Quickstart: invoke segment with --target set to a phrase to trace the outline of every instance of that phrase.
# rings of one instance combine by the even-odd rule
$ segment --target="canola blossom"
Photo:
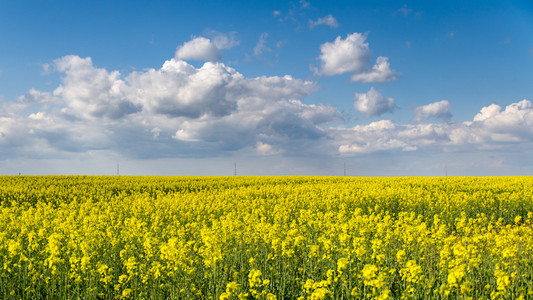
[[[352,178],[348,177],[140,177],[118,176],[0,176],[0,298],[5,299],[458,299],[533,299],[533,177]]]

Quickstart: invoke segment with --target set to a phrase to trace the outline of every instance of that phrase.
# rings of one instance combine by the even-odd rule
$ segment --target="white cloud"
[[[221,63],[207,62],[198,68],[176,58],[166,61],[160,69],[133,72],[124,78],[120,73],[94,67],[90,58],[81,58],[77,56],[67,56],[54,61],[54,69],[64,74],[59,85],[53,93],[32,89],[11,106],[2,105],[9,113],[0,113],[0,117],[8,119],[2,122],[2,141],[15,147],[37,146],[47,149],[46,153],[81,152],[93,149],[104,149],[120,151],[124,154],[142,157],[204,155],[249,148],[263,155],[281,153],[286,149],[324,138],[327,134],[321,126],[340,119],[342,115],[335,108],[325,105],[304,104],[296,99],[304,97],[316,90],[316,84],[287,76],[246,78],[235,70]],[[24,117],[19,113],[30,103],[40,110]],[[54,100],[54,106],[46,105],[50,98]],[[7,124],[24,124],[17,127]],[[30,150],[17,152],[22,155]],[[17,111],[13,105],[21,106]]]
[[[330,14],[326,16],[318,19],[315,21],[310,20],[309,23],[309,27],[312,28],[313,28],[319,25],[324,25],[328,26],[332,28],[337,28],[339,25],[336,19]]]
[[[445,143],[449,141],[445,124],[430,124],[404,125],[396,124],[389,120],[374,121],[368,125],[360,125],[350,128],[337,130],[337,137],[339,145],[338,149],[341,154],[353,154],[370,153],[382,151],[393,151],[397,150],[404,151],[415,151],[422,147],[429,147],[433,145]]]
[[[369,49],[369,45],[366,41],[366,34],[354,33],[347,36],[344,41],[339,35],[333,43],[327,42],[321,45],[321,54],[319,58],[321,61],[321,70],[315,69],[315,73],[327,76],[338,75],[350,72],[354,73],[351,77],[351,81],[359,81],[367,83],[373,82],[380,83],[395,80],[397,73],[390,68],[390,64],[387,57],[379,56],[375,65],[370,68],[370,61],[371,53]]]
[[[431,118],[450,119],[452,116],[449,111],[450,107],[450,103],[446,100],[440,101],[421,106],[416,107],[414,113],[413,121],[420,122],[426,119]]]
[[[177,59],[192,60],[199,60],[216,61],[221,60],[222,56],[219,50],[211,40],[203,37],[196,37],[190,41],[185,43],[181,46],[177,48],[175,55]],[[221,45],[224,46],[223,41],[220,41]]]
[[[227,115],[236,108],[235,100],[228,98],[228,87],[232,81],[242,78],[241,74],[221,63],[206,62],[201,68],[197,69],[182,60],[173,59],[164,63],[161,69],[157,70],[151,69],[145,72],[133,72],[127,79],[130,86],[134,87],[135,92],[131,94],[130,99],[150,113],[161,114],[171,117],[184,117],[197,118],[204,114],[213,115]]]
[[[259,143],[258,141],[255,148],[260,155],[273,155],[281,153],[281,151],[273,146],[259,141]]]
[[[16,102],[2,102],[0,106],[0,117],[9,117],[13,116],[17,114],[28,106],[27,104]],[[0,97],[0,101],[3,100],[1,96]]]
[[[358,125],[352,128],[336,128],[330,131],[330,135],[337,145],[340,153],[354,155],[364,153],[370,153],[382,151],[410,151],[431,148],[437,148],[441,150],[451,151],[465,149],[471,150],[476,149],[503,149],[520,144],[533,144],[533,106],[529,100],[523,100],[509,105],[502,111],[501,107],[495,104],[481,109],[480,113],[475,116],[472,121],[457,123],[430,123],[411,125],[396,124],[388,120],[383,120],[364,125]]]
[[[397,79],[396,72],[390,69],[390,65],[387,57],[380,56],[377,59],[376,63],[371,70],[360,72],[362,73],[356,73],[351,76],[351,81],[358,81],[366,83],[376,82],[377,83],[381,83]]]
[[[483,107],[480,112],[474,117],[474,121],[477,122],[481,122],[493,118],[499,114],[501,110],[501,106],[494,104],[491,105],[487,107]]]
[[[393,112],[396,107],[393,98],[385,98],[377,91],[373,87],[366,93],[355,93],[354,98],[354,109],[364,114],[368,117],[378,116],[384,113],[389,112]]]
[[[328,106],[306,105],[297,100],[288,100],[266,101],[262,98],[245,98],[239,101],[239,109],[230,115],[219,118],[200,118],[186,121],[176,133],[175,139],[186,141],[206,142],[220,149],[233,150],[255,145],[259,142],[270,145],[277,151],[281,151],[281,148],[298,148],[310,141],[319,140],[326,136],[326,131],[318,125],[339,120],[341,116],[337,110]],[[304,151],[311,149],[300,149]]]
[[[26,94],[22,95],[17,98],[20,102],[27,104],[41,103],[54,102],[56,99],[52,96],[50,92],[42,92],[37,90],[33,88],[31,88]]]
[[[451,140],[455,145],[470,144],[478,145],[483,148],[488,148],[499,147],[506,143],[530,142],[533,141],[533,110],[531,102],[527,100],[522,101],[510,104],[502,111],[500,106],[495,104],[482,108],[480,112],[475,116],[471,122],[464,122],[459,126],[455,127],[449,134]]]
[[[226,49],[230,49],[240,44],[240,40],[237,40],[235,32],[231,32],[227,34],[222,33],[212,30],[207,33],[212,37],[212,42],[215,47],[220,50]]]
[[[254,48],[254,55],[257,56],[258,56],[264,53],[265,52],[269,52],[272,50],[266,46],[266,44],[269,34],[267,33],[262,33],[260,36],[259,40]]]
[[[533,107],[531,101],[525,100],[510,104],[502,111],[500,106],[495,104],[482,108],[480,112],[474,117],[473,122],[469,122],[465,123],[465,127],[469,128],[471,134],[479,137],[478,139],[491,142],[497,142],[501,140],[506,141],[527,141],[533,139]]]
[[[69,55],[61,58],[54,61],[55,68],[60,72],[64,73],[65,75],[60,86],[54,90],[53,95],[62,99],[70,109],[76,113],[85,117],[105,117],[111,119],[116,119],[135,112],[140,109],[128,98],[129,88],[124,81],[120,79],[120,72],[114,71],[109,73],[104,69],[95,68],[92,64],[91,58],[82,58],[73,55]],[[30,93],[36,94],[41,92],[30,90]]]
[[[321,45],[321,52],[320,59],[322,62],[320,73],[327,76],[342,74],[348,72],[360,71],[368,64],[371,54],[366,41],[366,34],[354,33],[349,35],[348,34],[345,40],[338,36],[333,43],[327,42]]]
[[[118,72],[95,67],[90,58],[67,56],[54,61],[53,69],[61,73],[61,84],[52,92],[31,89],[17,101],[0,105],[0,145],[5,151],[0,152],[0,158],[5,160],[15,157],[73,157],[98,151],[114,152],[121,156],[141,158],[190,157],[215,157],[225,153],[247,153],[250,157],[289,156],[306,158],[312,155],[324,157],[369,155],[378,152],[416,152],[421,154],[434,150],[439,153],[448,151],[480,149],[499,149],[500,153],[520,147],[524,149],[533,144],[533,106],[529,100],[523,100],[504,107],[494,104],[483,108],[470,121],[461,123],[441,122],[410,124],[399,124],[389,120],[381,120],[348,128],[334,125],[343,118],[338,110],[328,105],[304,103],[302,100],[317,89],[316,83],[287,76],[264,76],[248,78],[222,63],[206,62],[200,68],[175,58],[166,61],[161,68],[134,72],[124,76]],[[371,87],[367,93],[355,94],[354,108],[367,116],[376,116],[395,109],[394,99],[384,97]],[[444,118],[449,110],[449,102],[440,101],[414,109],[417,119]]]

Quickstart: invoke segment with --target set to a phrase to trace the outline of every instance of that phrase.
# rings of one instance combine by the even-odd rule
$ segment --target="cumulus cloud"
[[[260,98],[252,97],[256,99],[242,99],[243,104],[237,112],[221,118],[197,119],[186,121],[173,137],[178,140],[199,142],[203,141],[221,149],[232,150],[243,148],[260,142],[268,145],[285,148],[300,145],[306,141],[323,139],[327,133],[320,125],[339,120],[342,115],[335,109],[328,106],[307,105],[298,100],[289,100],[265,101]],[[276,147],[277,151],[282,151]]]
[[[364,125],[360,125],[350,128],[336,128],[331,131],[331,136],[338,146],[338,151],[346,155],[353,155],[383,151],[412,151],[420,149],[435,148],[451,151],[455,149],[501,149],[521,143],[533,144],[533,105],[527,99],[522,101],[510,104],[504,110],[498,105],[494,104],[484,108],[470,121],[459,123],[431,123],[408,125],[397,124],[389,120],[383,120]]]
[[[373,87],[366,93],[355,93],[354,98],[354,109],[364,114],[368,117],[378,116],[387,112],[393,112],[396,107],[395,103],[393,98],[387,97],[389,98],[384,97],[377,91]]]
[[[0,117],[6,116],[13,116],[17,114],[28,106],[27,104],[16,102],[3,102],[0,106]],[[0,101],[3,100],[0,96]]]
[[[267,41],[269,34],[267,33],[262,33],[260,36],[259,40],[254,48],[254,55],[257,56],[258,56],[264,53],[265,52],[269,52],[272,50],[266,46]]]
[[[342,74],[347,72],[360,71],[368,64],[371,54],[368,45],[366,42],[366,34],[356,33],[348,35],[345,40],[338,36],[333,43],[327,42],[321,45],[321,52],[320,59],[322,63],[320,74],[328,76]]]
[[[397,73],[390,68],[390,64],[387,57],[378,57],[375,65],[370,70],[361,72],[360,73],[356,73],[351,76],[351,80],[355,82],[356,81],[367,83],[375,82],[376,83],[381,83],[386,82],[397,79]]]
[[[533,140],[533,107],[531,101],[525,100],[508,105],[503,111],[501,106],[495,104],[482,108],[480,112],[474,117],[472,122],[464,122],[462,127],[458,128],[451,133],[452,139],[458,143],[463,142],[474,142],[496,144],[500,142],[523,142]]]
[[[236,107],[235,101],[229,99],[227,94],[230,83],[243,77],[233,69],[221,63],[206,62],[201,68],[197,69],[182,60],[173,59],[165,62],[160,70],[151,69],[145,72],[133,72],[127,79],[128,83],[135,88],[130,97],[136,103],[149,112],[157,114],[162,114],[172,117],[184,117],[197,118],[204,114],[221,116],[231,113]]]
[[[389,120],[380,120],[382,121],[373,122],[368,125],[360,125],[347,129],[339,130],[337,136],[340,140],[338,150],[341,154],[355,154],[370,153],[382,151],[392,151],[396,150],[405,151],[414,151],[419,149],[419,147],[429,146],[440,143],[444,143],[449,140],[444,125],[434,124],[406,125],[402,125],[396,124]]]
[[[219,50],[211,40],[204,37],[196,37],[190,41],[185,43],[177,48],[175,55],[177,59],[192,60],[196,60],[200,61],[204,60],[211,61],[216,61],[221,60],[222,56]],[[218,42],[220,46],[227,46],[224,41]]]
[[[55,68],[60,72],[64,73],[65,75],[60,86],[54,90],[53,95],[62,99],[71,110],[86,117],[105,117],[111,119],[117,119],[127,115],[138,111],[140,109],[128,98],[129,88],[122,79],[119,71],[108,72],[104,69],[97,68],[93,66],[91,58],[82,58],[73,55],[69,55],[61,58],[54,61]],[[30,90],[30,94],[35,94],[40,92]]]
[[[351,77],[351,81],[359,81],[367,83],[372,82],[382,83],[388,81],[395,80],[397,73],[390,68],[390,64],[387,57],[382,56],[378,57],[375,65],[370,68],[370,61],[371,53],[369,45],[366,41],[367,35],[359,33],[351,33],[343,40],[339,35],[333,43],[327,42],[320,46],[321,54],[319,58],[321,61],[321,70],[316,69],[314,73],[327,76],[343,74],[349,72],[355,73]]]
[[[281,153],[290,148],[296,148],[307,142],[325,138],[327,134],[322,126],[341,119],[341,114],[333,107],[326,105],[304,104],[299,100],[318,89],[315,83],[294,78],[290,76],[266,76],[247,78],[232,68],[218,62],[206,62],[198,68],[176,58],[166,61],[161,68],[133,72],[125,77],[116,71],[108,71],[94,66],[91,59],[74,56],[66,56],[54,61],[54,70],[63,74],[60,85],[52,92],[32,89],[11,106],[3,105],[4,114],[0,109],[0,117],[4,119],[0,130],[3,145],[31,148],[36,145],[51,153],[80,152],[96,149],[116,150],[131,155],[142,157],[204,155],[249,148],[264,156]],[[25,117],[19,113],[31,103],[37,111]],[[53,100],[54,106],[45,105]],[[20,106],[17,112],[14,106]]]
[[[315,21],[310,20],[309,23],[309,27],[312,28],[313,28],[320,25],[324,25],[328,26],[332,28],[337,28],[339,25],[337,20],[330,14],[326,16],[318,19]]]
[[[452,115],[449,111],[450,109],[450,103],[446,100],[440,101],[421,106],[416,107],[414,113],[413,121],[420,122],[429,118],[451,119]]]
[[[381,120],[348,128],[337,125],[343,115],[330,105],[305,103],[301,100],[318,89],[316,83],[288,76],[264,76],[249,78],[222,63],[208,61],[198,68],[178,58],[169,59],[159,68],[133,72],[126,75],[94,66],[91,59],[74,56],[66,56],[53,61],[53,69],[61,74],[61,83],[52,91],[42,91],[31,89],[17,101],[1,103],[0,112],[0,146],[7,150],[0,153],[0,158],[21,157],[62,157],[95,151],[109,151],[136,158],[189,157],[213,157],[225,152],[241,151],[263,156],[280,155],[304,157],[308,154],[334,156],[341,154],[351,156],[386,151],[424,151],[428,149],[451,151],[455,149],[506,149],[515,145],[533,145],[533,107],[530,101],[523,100],[504,107],[494,104],[483,108],[470,121],[458,123],[446,122],[399,124],[389,120]],[[395,110],[394,99],[385,97],[371,87],[368,92],[354,95],[354,109],[368,116],[376,116]],[[416,119],[446,118],[450,103],[439,101],[415,109]]]
[[[33,88],[31,88],[26,94],[22,95],[17,98],[20,102],[27,104],[44,103],[50,102],[54,102],[56,100],[52,95],[50,92],[42,92],[37,90]]]

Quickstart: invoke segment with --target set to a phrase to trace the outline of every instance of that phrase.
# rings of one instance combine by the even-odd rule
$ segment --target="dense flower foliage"
[[[533,299],[533,177],[350,178],[346,177],[150,177],[98,176],[0,176],[0,298],[7,299],[127,299],[413,299],[426,298],[449,299]]]

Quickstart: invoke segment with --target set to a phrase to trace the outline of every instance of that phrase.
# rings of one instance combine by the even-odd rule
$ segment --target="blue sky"
[[[533,164],[530,150],[533,143],[533,3],[529,1],[189,1],[89,1],[0,1],[0,174],[113,174],[119,162],[123,174],[200,175],[232,175],[235,161],[240,175],[342,175],[346,163],[348,176],[443,176],[447,167],[449,175],[531,175]]]

